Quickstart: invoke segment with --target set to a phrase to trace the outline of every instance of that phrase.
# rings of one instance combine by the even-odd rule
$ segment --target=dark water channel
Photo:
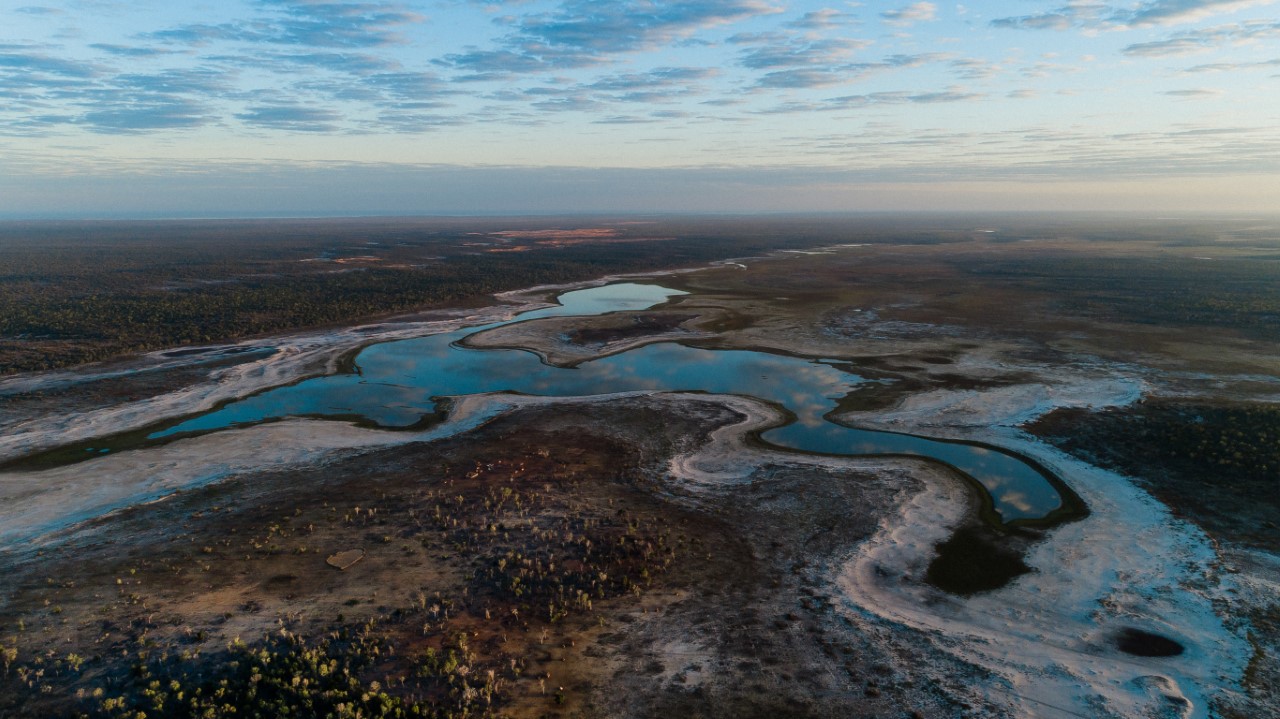
[[[910,435],[854,429],[827,421],[823,416],[864,379],[837,368],[838,361],[798,358],[752,351],[698,349],[674,343],[653,344],[570,368],[547,366],[533,353],[517,350],[473,350],[453,344],[467,335],[509,323],[553,316],[601,314],[607,312],[645,309],[682,293],[657,286],[626,283],[565,293],[558,298],[562,306],[524,313],[513,320],[428,337],[377,344],[364,349],[355,360],[361,373],[322,377],[258,394],[152,434],[152,440],[183,433],[205,432],[292,416],[357,417],[386,428],[410,427],[436,411],[435,397],[506,391],[545,396],[578,396],[640,390],[685,391],[748,395],[779,404],[795,414],[795,422],[762,434],[764,442],[791,449],[840,455],[905,454],[934,458],[960,470],[986,488],[1000,521],[1039,520],[1061,508],[1064,501],[1049,474],[1011,453],[992,447],[932,440]]]

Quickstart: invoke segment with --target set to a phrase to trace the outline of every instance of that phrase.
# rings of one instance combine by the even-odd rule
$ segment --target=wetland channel
[[[509,320],[418,338],[378,343],[362,349],[354,360],[355,371],[305,380],[237,400],[205,413],[147,429],[144,444],[298,416],[351,420],[388,430],[417,427],[440,414],[440,398],[494,392],[563,397],[642,391],[694,391],[751,396],[781,406],[795,418],[790,423],[761,432],[758,440],[775,448],[844,456],[907,455],[928,458],[953,468],[984,490],[984,518],[999,524],[1046,524],[1080,515],[1082,508],[1074,494],[1049,471],[1016,454],[993,446],[848,427],[828,419],[840,400],[867,380],[849,372],[846,361],[795,357],[748,350],[703,349],[665,340],[565,368],[548,365],[532,352],[515,349],[471,349],[458,344],[466,336],[504,325],[556,316],[587,316],[649,309],[685,293],[656,285],[620,283],[564,293],[557,298],[559,306],[525,312]],[[84,450],[88,456],[126,448],[103,438]]]

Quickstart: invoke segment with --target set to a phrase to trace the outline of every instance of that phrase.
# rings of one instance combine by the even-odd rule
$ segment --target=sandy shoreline
[[[1228,628],[1213,605],[1233,591],[1234,580],[1220,571],[1216,548],[1198,528],[1171,516],[1168,509],[1122,476],[1085,464],[1013,429],[1015,415],[984,430],[965,426],[933,432],[939,436],[990,442],[1024,454],[1057,473],[1091,508],[1088,518],[1056,528],[1026,558],[1038,571],[1019,578],[1003,589],[958,601],[940,598],[919,581],[891,585],[876,581],[880,568],[889,563],[919,577],[929,553],[926,540],[957,506],[953,496],[934,488],[901,506],[881,534],[852,553],[838,580],[855,606],[893,621],[947,638],[946,646],[961,658],[994,671],[1004,682],[991,688],[991,700],[1020,703],[1020,716],[1061,716],[1063,709],[1083,715],[1160,716],[1208,717],[1210,696],[1224,697],[1240,690],[1229,677],[1241,677],[1253,649],[1237,628]],[[1113,643],[1116,633],[1127,626],[1173,638],[1188,649],[1181,657],[1149,658],[1118,654]]]
[[[963,599],[939,592],[922,581],[934,547],[975,510],[976,497],[956,475],[930,462],[784,455],[744,447],[745,433],[777,420],[768,406],[743,398],[731,398],[725,403],[747,419],[714,432],[712,442],[698,452],[672,461],[672,473],[696,486],[731,485],[748,477],[753,469],[771,461],[907,474],[925,488],[921,492],[901,491],[897,507],[888,508],[877,536],[853,550],[831,578],[847,601],[845,611],[913,629],[918,638],[997,675],[1001,681],[977,690],[987,703],[1006,707],[1019,716],[1147,716],[1174,708],[1179,717],[1209,717],[1209,697],[1239,691],[1230,678],[1241,675],[1252,651],[1247,641],[1214,613],[1214,601],[1233,590],[1233,581],[1218,571],[1216,551],[1201,531],[1170,516],[1167,509],[1123,477],[1082,463],[1014,430],[945,432],[946,436],[990,442],[1018,451],[1051,468],[1085,499],[1091,511],[1089,518],[1053,529],[1027,560],[1037,570],[998,590]],[[1148,658],[1120,654],[1111,638],[1123,627],[1134,627],[1172,637],[1188,648],[1180,657]],[[1006,403],[1002,414],[998,399],[987,404],[991,425],[1015,424],[1025,402]],[[1093,400],[1120,399],[1113,387],[1101,386],[1091,393]]]

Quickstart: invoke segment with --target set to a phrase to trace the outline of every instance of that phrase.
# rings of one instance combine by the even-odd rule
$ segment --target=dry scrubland
[[[951,707],[936,688],[910,680],[911,653],[852,630],[851,619],[835,611],[828,564],[875,528],[874,512],[898,489],[874,478],[768,467],[750,484],[748,505],[697,496],[667,481],[662,461],[732,416],[716,406],[636,401],[595,407],[520,411],[457,440],[369,453],[305,469],[245,477],[102,519],[74,541],[19,566],[5,604],[5,618],[22,624],[3,641],[19,654],[7,672],[4,711],[34,716],[83,712],[96,716],[178,716],[255,707],[260,715],[425,716],[651,716],[672,711],[683,716],[844,716],[851,705],[873,715],[895,716],[908,706],[930,715]],[[365,552],[343,572],[325,564],[329,555],[351,549]]]

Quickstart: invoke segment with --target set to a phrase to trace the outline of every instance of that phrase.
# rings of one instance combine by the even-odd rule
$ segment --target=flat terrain
[[[51,517],[45,529],[0,551],[7,582],[0,592],[0,716],[191,716],[230,705],[265,716],[359,716],[1256,717],[1280,711],[1280,548],[1274,497],[1280,496],[1276,411],[1280,386],[1280,247],[1276,225],[1254,220],[1166,221],[1018,217],[743,222],[669,219],[650,227],[550,220],[459,223],[454,246],[469,263],[572,252],[572,269],[545,279],[497,276],[491,290],[686,264],[697,270],[637,278],[688,292],[647,310],[516,322],[467,338],[469,346],[531,349],[550,363],[569,367],[659,341],[821,358],[867,380],[840,399],[832,418],[848,425],[1005,447],[1045,467],[1076,491],[1090,512],[1065,524],[1011,528],[982,520],[983,494],[939,463],[900,457],[841,458],[775,450],[754,438],[782,416],[750,398],[658,393],[599,398],[478,397],[457,402],[439,433],[390,433],[332,422],[294,420],[198,437],[58,468],[0,472],[11,529],[31,517]],[[360,346],[492,321],[545,300],[549,289],[442,307],[422,298],[369,312],[416,311],[411,317],[136,357],[0,381],[0,462],[183,415],[303,377],[348,370]],[[116,509],[57,519],[74,502]],[[135,488],[152,501],[110,504]],[[722,238],[690,250],[689,237]],[[15,335],[14,351],[40,353]],[[366,315],[341,309],[333,323]],[[263,332],[311,325],[290,320]]]
[[[476,306],[497,292],[544,284],[586,280],[610,273],[667,269],[844,237],[849,223],[843,219],[623,218],[387,218],[375,219],[106,222],[0,222],[0,375],[69,366],[185,344],[224,342],[263,334],[330,326],[432,308]],[[904,228],[932,228],[932,223],[893,222],[876,239],[891,239]],[[946,241],[927,229],[912,241]],[[868,219],[867,227],[880,228],[886,222]]]
[[[704,440],[703,432],[733,417],[714,405],[632,401],[594,407],[521,411],[457,440],[372,452],[314,468],[247,476],[124,512],[91,527],[82,539],[13,566],[4,610],[7,627],[22,626],[4,642],[26,660],[6,677],[6,712],[46,715],[84,711],[103,716],[178,715],[195,706],[241,706],[251,698],[246,678],[230,672],[229,693],[217,699],[209,662],[244,661],[263,647],[288,655],[294,644],[279,645],[283,629],[307,647],[317,642],[356,678],[327,699],[289,686],[284,702],[352,702],[378,714],[375,706],[418,706],[429,712],[497,712],[512,716],[566,715],[840,716],[853,703],[872,716],[898,716],[905,705],[933,714],[948,705],[936,688],[905,681],[912,654],[870,642],[833,609],[834,589],[824,577],[823,566],[876,528],[872,507],[885,504],[896,489],[872,476],[765,467],[745,490],[750,506],[692,493],[662,481],[662,459]],[[357,552],[360,560],[341,572],[324,561],[340,551]],[[321,678],[295,667],[271,681]],[[424,663],[429,656],[456,657],[451,667]]]
[[[536,218],[499,223],[464,219],[422,219],[202,222],[62,222],[0,223],[0,374],[67,366],[180,344],[220,342],[267,333],[313,328],[426,308],[475,305],[495,292],[541,284],[589,279],[610,272],[672,268],[734,254],[795,245],[793,234],[777,232],[759,239],[738,239],[719,226],[652,221],[584,225],[582,219]]]

